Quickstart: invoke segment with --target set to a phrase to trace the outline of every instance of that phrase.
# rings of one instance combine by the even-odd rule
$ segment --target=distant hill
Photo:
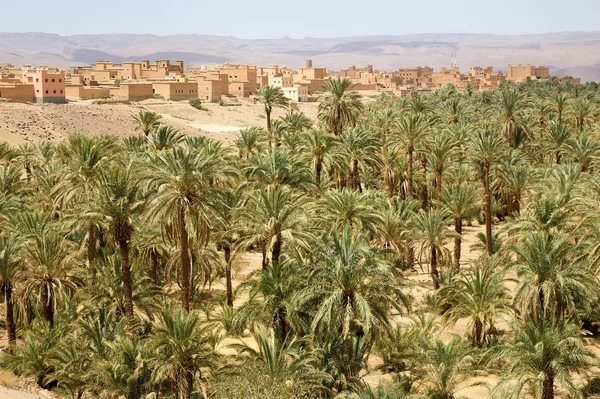
[[[205,35],[181,35],[159,36],[144,34],[108,34],[63,36],[46,33],[0,33],[0,63],[7,62],[18,64],[53,65],[63,67],[91,64],[99,59],[121,62],[131,60],[167,58],[172,60],[183,59],[187,65],[211,64],[225,62],[261,64],[278,64],[296,68],[304,64],[304,59],[311,58],[314,64],[337,70],[353,65],[362,66],[372,64],[376,69],[389,71],[401,68],[426,65],[436,68],[449,65],[451,49],[457,51],[459,65],[464,72],[471,66],[490,66],[505,71],[508,64],[530,64],[550,66],[552,74],[580,76],[584,81],[600,79],[600,32],[562,32],[531,35],[449,34],[442,33],[359,37],[249,40],[232,37]]]

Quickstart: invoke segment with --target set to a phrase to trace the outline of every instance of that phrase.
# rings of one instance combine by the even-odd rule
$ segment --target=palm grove
[[[8,346],[0,360],[1,366],[65,397],[142,398],[149,394],[167,398],[452,398],[483,374],[498,376],[489,388],[493,397],[590,397],[597,392],[596,359],[585,347],[582,330],[593,336],[599,319],[600,215],[600,145],[598,85],[564,86],[553,81],[506,84],[492,92],[458,94],[451,85],[427,97],[361,99],[347,79],[327,82],[319,104],[317,121],[309,119],[285,99],[280,89],[265,86],[254,99],[263,105],[268,126],[242,129],[233,148],[202,137],[187,137],[161,122],[158,114],[142,110],[136,119],[142,134],[124,139],[73,135],[65,141],[0,147],[0,288]],[[476,222],[486,227],[473,248],[476,262],[463,262],[463,226]],[[258,259],[262,267],[234,287],[235,267],[250,256]],[[391,377],[386,385],[368,386],[361,377],[376,366]],[[426,297],[412,295],[416,274],[428,273]],[[467,334],[452,334],[454,324],[466,320]],[[284,109],[284,117],[272,118],[274,108]]]

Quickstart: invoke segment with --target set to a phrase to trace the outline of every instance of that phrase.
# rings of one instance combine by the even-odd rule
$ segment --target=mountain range
[[[508,64],[528,64],[549,66],[552,75],[560,74],[581,77],[583,81],[600,81],[600,32],[559,32],[555,33],[520,35],[460,34],[435,33],[385,36],[373,36],[293,39],[289,38],[254,40],[225,36],[183,34],[179,35],[159,36],[148,34],[107,34],[62,36],[49,33],[0,33],[0,63],[47,65],[62,67],[89,65],[98,60],[108,60],[120,63],[127,60],[182,59],[188,65],[216,64],[226,62],[262,65],[275,64],[297,68],[307,59],[312,59],[315,66],[324,66],[332,70],[344,69],[351,65],[361,66],[372,65],[376,69],[389,71],[417,66],[430,66],[436,68],[450,65],[451,50],[457,51],[457,63],[463,72],[476,65],[484,67],[491,66],[498,70],[506,70]]]

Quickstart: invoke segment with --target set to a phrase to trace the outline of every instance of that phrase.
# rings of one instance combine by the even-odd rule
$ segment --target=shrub
[[[199,110],[206,111],[208,110],[206,108],[202,106],[202,103],[200,98],[193,98],[189,100],[189,104],[193,107]]]
[[[165,100],[165,97],[157,93],[154,93],[153,96],[153,98],[158,99]]]

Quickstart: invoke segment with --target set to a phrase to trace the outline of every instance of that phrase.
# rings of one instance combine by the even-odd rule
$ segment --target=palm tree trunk
[[[40,300],[42,305],[43,311],[43,315],[44,319],[48,322],[51,328],[55,327],[54,326],[54,314],[53,303],[48,285],[44,285],[42,288],[41,296]]]
[[[91,222],[88,226],[87,254],[88,269],[91,277],[92,277],[92,281],[95,274],[95,267],[94,263],[96,251],[96,240],[95,227]]]
[[[149,276],[151,279],[154,285],[158,285],[158,269],[159,263],[158,254],[156,250],[157,249],[152,249],[150,254],[151,268],[150,266]]]
[[[407,153],[408,151],[408,158],[407,175],[408,173],[407,182],[407,197],[412,197],[413,195],[413,161],[414,163],[413,156],[413,152],[412,148],[409,147]]]
[[[334,129],[334,134],[339,137],[341,135],[342,131],[341,109],[340,107],[337,107],[336,112],[336,117]]]
[[[432,247],[431,252],[430,273],[431,276],[434,284],[434,288],[437,290],[439,287],[439,274],[437,266],[437,251],[435,247]]]
[[[265,108],[267,130],[269,138],[268,142],[269,148],[269,152],[273,151],[272,150],[272,131],[271,116],[271,112],[266,106]]]
[[[189,313],[190,309],[191,295],[191,266],[189,252],[189,240],[187,228],[186,229],[185,212],[184,207],[180,204],[179,211],[179,220],[181,256],[180,254],[181,261],[182,297],[181,295],[182,306],[184,311]]]
[[[226,300],[227,306],[232,307],[233,305],[232,281],[231,260],[231,248],[227,243],[223,248],[225,261],[226,265],[225,264],[226,282]]]
[[[421,164],[423,171],[423,178],[424,182],[421,195],[422,199],[422,206],[423,210],[428,208],[429,200],[428,196],[429,196],[428,190],[427,173],[427,159],[425,155],[421,155]]]
[[[475,342],[478,347],[481,347],[483,343],[483,326],[481,320],[480,321],[477,317],[474,321],[474,336]]]
[[[119,245],[121,257],[122,270],[121,271],[123,286],[124,305],[125,311],[125,315],[128,317],[133,317],[132,285],[131,270],[129,262],[129,246],[127,240],[121,239],[119,241]]]
[[[262,270],[266,270],[268,266],[267,253],[267,247],[265,242],[261,243],[262,261],[261,265],[262,269]]]
[[[554,399],[554,374],[552,370],[549,370],[546,374],[546,378],[543,382],[542,399]]]
[[[319,185],[320,185],[321,181],[321,176],[322,172],[323,160],[322,161],[321,157],[317,157],[315,164],[315,174],[316,184]]]
[[[493,245],[492,228],[491,205],[491,196],[489,178],[489,166],[484,164],[483,169],[483,178],[484,200],[484,206],[486,234],[486,243],[488,254],[489,256],[493,255]]]
[[[6,326],[8,337],[9,348],[13,348],[16,343],[16,330],[14,318],[14,313],[12,297],[12,284],[8,283],[5,287],[5,305],[6,307],[5,312]]]
[[[282,244],[282,237],[281,233],[277,233],[276,235],[276,239],[273,245],[272,253],[271,258],[272,256],[272,262],[273,266],[277,266],[279,264],[279,260],[281,252]]]
[[[460,268],[461,248],[462,242],[462,218],[456,217],[454,222],[455,226],[455,231],[458,235],[454,240],[454,269],[459,272]]]
[[[436,182],[437,200],[441,200],[442,198],[442,185],[443,171],[443,167],[437,167],[436,170]]]
[[[193,389],[193,382],[194,377],[193,372],[192,372],[188,370],[185,374],[186,386],[185,399],[188,399],[192,397]]]

